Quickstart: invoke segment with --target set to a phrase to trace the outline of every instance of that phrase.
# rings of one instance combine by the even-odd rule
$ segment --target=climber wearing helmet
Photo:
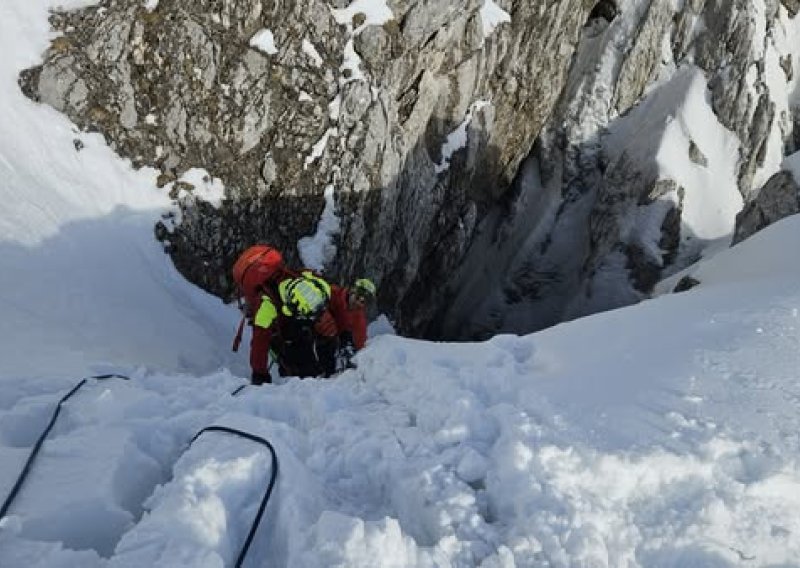
[[[366,339],[366,315],[363,302],[350,302],[353,293],[344,288],[331,284],[310,270],[295,272],[286,268],[281,261],[270,267],[245,268],[250,262],[270,259],[270,253],[257,254],[250,248],[241,255],[234,268],[234,279],[245,297],[248,317],[253,328],[250,356],[252,384],[271,383],[268,359],[271,350],[277,362],[280,376],[329,376],[353,365],[350,360],[355,352],[364,346]]]

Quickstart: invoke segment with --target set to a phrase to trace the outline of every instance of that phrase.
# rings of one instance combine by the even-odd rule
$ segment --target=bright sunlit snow
[[[193,435],[211,424],[237,428],[272,442],[279,462],[277,481],[244,566],[443,566],[670,567],[797,566],[800,553],[800,260],[792,243],[800,242],[800,216],[788,218],[692,269],[698,288],[564,324],[530,336],[500,336],[481,344],[432,343],[395,337],[385,317],[371,327],[371,342],[357,357],[358,367],[330,380],[281,380],[278,384],[234,390],[247,383],[245,354],[228,356],[237,313],[183,281],[153,238],[153,226],[171,207],[152,170],[135,171],[94,136],[78,132],[64,117],[23,97],[15,81],[20,70],[35,63],[47,44],[49,0],[0,2],[0,102],[5,110],[0,133],[0,500],[6,497],[59,400],[85,376],[112,369],[132,378],[90,381],[67,402],[8,515],[0,521],[0,567],[214,567],[234,565],[273,472],[270,454],[259,444],[221,432],[207,432],[190,445]],[[664,153],[695,139],[717,175],[728,175],[730,140],[710,122],[706,139],[695,122],[706,121],[703,92],[689,76],[681,93],[685,103],[651,149]],[[322,253],[334,208],[331,189],[312,252]],[[704,179],[686,162],[686,184]],[[697,227],[718,227],[715,217],[697,220]],[[86,144],[77,152],[74,137]]]
[[[274,55],[278,53],[273,34],[271,30],[267,29],[262,29],[253,36],[250,41],[250,46],[251,46],[269,55]]]

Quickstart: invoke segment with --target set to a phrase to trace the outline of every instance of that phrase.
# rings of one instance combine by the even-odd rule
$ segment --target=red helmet
[[[254,245],[245,250],[239,257],[233,267],[233,278],[241,293],[247,296],[253,296],[257,294],[257,289],[266,281],[272,278],[283,269],[284,265],[281,253],[276,249],[268,245]]]

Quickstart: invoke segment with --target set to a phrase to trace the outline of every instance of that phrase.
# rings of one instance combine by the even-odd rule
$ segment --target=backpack
[[[278,250],[268,245],[253,245],[240,254],[233,267],[233,279],[237,286],[240,308],[244,308],[244,314],[236,333],[232,348],[234,352],[238,351],[241,341],[245,323],[250,311],[257,305],[264,283],[275,276],[284,269],[283,258]],[[241,302],[244,297],[244,306]]]

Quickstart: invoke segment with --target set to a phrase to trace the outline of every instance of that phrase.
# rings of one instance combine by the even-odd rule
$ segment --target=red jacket
[[[366,342],[366,330],[367,326],[365,310],[361,307],[352,308],[349,306],[347,289],[331,284],[331,296],[328,306],[317,324],[318,332],[322,335],[335,337],[345,332],[349,332],[353,335],[354,346],[356,350],[362,349]],[[250,357],[251,368],[254,373],[267,374],[269,366],[268,357],[271,343],[274,337],[286,323],[287,318],[278,308],[276,316],[268,327],[262,326],[253,321]],[[267,290],[264,295],[255,300],[251,313],[257,314],[264,300],[267,296],[275,307],[279,307],[281,303],[277,293]],[[298,274],[287,272],[280,279],[290,278]]]

